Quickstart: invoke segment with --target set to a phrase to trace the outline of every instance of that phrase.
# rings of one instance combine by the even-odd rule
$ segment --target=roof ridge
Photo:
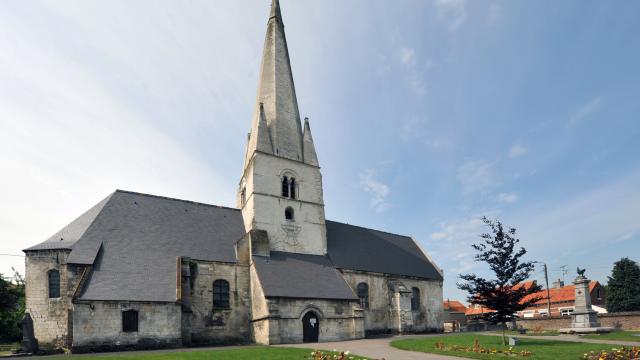
[[[375,231],[392,235],[401,236],[409,238],[413,238],[409,235],[399,234],[384,230],[369,228],[364,226],[351,224],[338,221],[332,220],[327,219],[326,221],[329,221],[340,224],[345,225],[361,228],[366,230]]]
[[[115,193],[123,193],[127,194],[138,195],[148,197],[167,200],[176,201],[197,205],[219,208],[223,209],[240,211],[240,209],[236,208],[218,205],[210,204],[199,202],[194,201],[175,198],[157,195],[132,191],[124,190],[120,189],[116,189]]]

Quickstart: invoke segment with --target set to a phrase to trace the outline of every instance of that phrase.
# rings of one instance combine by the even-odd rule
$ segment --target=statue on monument
[[[593,310],[591,302],[591,297],[589,289],[590,280],[585,275],[586,269],[580,269],[578,266],[577,271],[577,276],[573,282],[575,289],[574,309],[571,315],[572,320],[571,327],[560,329],[560,333],[597,333],[610,332],[613,328],[606,327],[602,327],[598,320],[597,312]]]

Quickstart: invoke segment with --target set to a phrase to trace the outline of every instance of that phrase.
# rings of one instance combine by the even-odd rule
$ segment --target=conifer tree
[[[469,293],[467,299],[470,303],[486,307],[490,310],[482,315],[485,320],[493,324],[503,324],[503,344],[507,345],[504,333],[507,323],[517,318],[516,313],[525,309],[542,299],[531,295],[541,290],[540,286],[533,283],[529,286],[521,286],[529,277],[534,268],[533,262],[522,261],[521,258],[527,253],[523,247],[517,248],[519,241],[516,236],[516,228],[505,229],[499,220],[492,221],[483,216],[482,221],[490,228],[491,232],[480,235],[482,241],[471,246],[476,250],[475,261],[486,263],[494,274],[496,279],[484,279],[475,274],[463,274],[459,276],[464,282],[457,284],[458,288]]]
[[[637,263],[625,257],[615,263],[611,274],[608,278],[608,283],[606,289],[606,303],[608,312],[640,311],[640,268]]]

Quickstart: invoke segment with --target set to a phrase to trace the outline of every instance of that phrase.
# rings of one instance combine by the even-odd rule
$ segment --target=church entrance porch
[[[317,315],[313,311],[309,311],[304,315],[302,320],[303,330],[303,342],[306,343],[318,342],[319,334],[319,319]]]

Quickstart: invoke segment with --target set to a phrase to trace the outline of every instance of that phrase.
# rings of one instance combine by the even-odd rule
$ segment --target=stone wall
[[[198,267],[193,267],[191,292],[190,297],[190,307],[191,313],[183,316],[191,316],[191,340],[195,344],[247,343],[250,337],[249,316],[251,305],[249,278],[249,266],[243,265],[197,261],[191,261]],[[219,279],[225,280],[229,283],[230,297],[230,309],[213,309],[213,282]]]
[[[326,254],[326,233],[322,186],[322,177],[319,168],[297,161],[262,153],[256,152],[244,173],[243,180],[246,184],[246,202],[241,208],[246,230],[255,229],[267,230],[269,237],[271,250],[304,253],[322,255]],[[296,199],[292,200],[281,196],[282,187],[281,180],[284,175],[295,178],[297,184]],[[294,209],[294,221],[285,220],[284,212],[288,206]]]
[[[369,288],[369,309],[364,309],[364,327],[367,334],[384,333],[392,332],[399,327],[394,322],[395,318],[389,309],[393,299],[389,289],[390,282],[398,281],[405,285],[410,291],[412,287],[417,287],[420,291],[420,311],[413,311],[412,328],[406,331],[411,332],[443,332],[443,298],[441,281],[395,276],[377,273],[342,270],[343,277],[356,294],[357,284],[361,282],[367,283]]]
[[[80,273],[81,268],[67,265],[66,261],[70,252],[62,250],[50,250],[48,251],[31,251],[26,254],[26,272],[25,276],[26,284],[26,310],[33,318],[35,336],[38,340],[40,346],[44,349],[69,346],[72,339],[70,328],[72,320],[71,312],[72,308],[72,298]],[[55,269],[60,272],[60,298],[49,298],[48,272]]]
[[[173,347],[182,345],[181,334],[181,310],[180,305],[173,303],[151,303],[104,301],[83,301],[74,305],[73,328],[74,326],[73,348],[74,352],[113,350],[123,348],[133,348],[137,349],[150,348]],[[122,311],[137,310],[139,319],[138,332],[122,332]]]
[[[628,312],[624,313],[615,313],[599,314],[598,319],[601,325],[605,327],[611,327],[622,330],[640,330],[640,312]],[[561,328],[567,328],[571,327],[571,316],[565,316],[563,317],[525,319],[517,320],[517,325],[531,330],[535,329],[548,330],[557,330]]]
[[[319,342],[340,341],[364,338],[364,332],[362,315],[356,301],[340,300],[313,300],[280,298],[278,299],[269,299],[272,316],[269,322],[277,322],[277,328],[271,327],[271,331],[277,329],[280,338],[279,343],[302,343],[303,337],[302,317],[309,311],[313,311],[319,318]]]

